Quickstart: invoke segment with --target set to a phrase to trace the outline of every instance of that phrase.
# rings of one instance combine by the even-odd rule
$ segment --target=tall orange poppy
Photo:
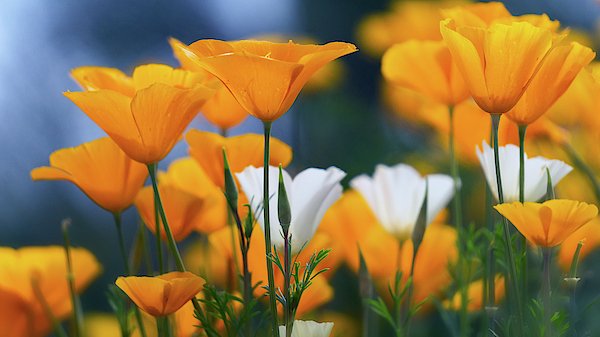
[[[519,203],[521,202],[506,203],[494,206],[497,211],[503,215],[531,242],[539,246],[546,247],[552,247],[561,243],[570,235],[578,229],[596,217],[598,210],[596,206],[581,202],[571,200],[557,199],[549,200],[541,204],[531,202]]]
[[[110,136],[132,159],[145,164],[156,163],[166,156],[180,138],[183,131],[189,123],[200,110],[203,105],[216,91],[200,84],[205,80],[203,74],[174,69],[165,65],[151,64],[137,67],[131,79],[116,76],[117,72],[111,69],[86,68],[73,70],[74,77],[81,80],[82,85],[90,90],[83,92],[65,92],[64,94],[76,104]],[[98,78],[110,78],[112,81],[91,82]],[[95,75],[81,75],[80,72],[87,73],[88,71]],[[130,90],[132,82],[134,91]],[[129,96],[133,92],[135,96]]]
[[[139,308],[151,315],[157,317],[164,317],[172,314],[193,298],[202,290],[205,280],[189,272],[172,272],[152,277],[140,277],[136,276],[120,277],[115,282],[117,286],[122,289]]]
[[[99,206],[111,212],[121,211],[131,206],[136,195],[142,187],[148,175],[148,171],[146,166],[133,160],[124,153],[115,142],[106,137],[81,145],[75,148],[69,148],[56,151],[50,155],[50,167],[40,167],[31,171],[32,180],[65,180],[73,182]]]
[[[189,58],[221,80],[237,100],[249,113],[263,121],[272,121],[278,119],[289,109],[309,77],[324,65],[333,60],[350,53],[357,51],[356,47],[350,43],[332,42],[325,45],[302,45],[291,43],[275,43],[259,41],[245,41],[227,42],[215,40],[200,40],[187,47],[183,45],[176,45],[180,50],[175,53],[185,53]]]
[[[439,23],[444,40],[447,44],[459,70],[468,86],[475,101],[484,111],[491,113],[504,113],[510,110],[521,97],[543,61],[555,42],[560,39],[554,39],[552,32],[546,29],[536,27],[528,22],[513,22],[509,25],[501,24],[493,24],[488,29],[468,26],[458,27],[453,19],[449,18]]]

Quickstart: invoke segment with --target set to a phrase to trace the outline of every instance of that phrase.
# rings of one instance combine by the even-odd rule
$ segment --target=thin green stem
[[[62,221],[62,228],[64,240],[64,246],[66,255],[67,267],[68,272],[67,277],[73,308],[74,317],[73,317],[75,332],[76,337],[82,336],[81,323],[82,315],[80,304],[75,291],[74,279],[74,275],[72,271],[72,266],[70,250],[70,241],[67,227],[70,223],[70,218]]]
[[[138,236],[144,251],[144,254],[146,262],[146,267],[147,275],[153,275],[154,271],[152,264],[151,256],[146,234],[146,226],[140,220],[139,225],[139,236]]]
[[[502,215],[503,229],[503,235],[505,243],[505,256],[508,269],[510,282],[512,290],[511,292],[514,306],[516,311],[517,325],[519,330],[517,335],[522,336],[524,332],[524,323],[519,293],[516,268],[508,223],[507,219]],[[498,130],[501,114],[492,114],[491,115],[493,131],[494,154],[495,162],[497,187],[500,204],[504,203],[504,199],[501,176],[498,145]],[[489,292],[493,292],[492,288]]]
[[[277,308],[274,279],[273,266],[270,258],[272,253],[271,242],[271,237],[269,209],[269,159],[270,151],[269,147],[270,143],[270,136],[272,124],[272,121],[263,121],[264,131],[264,164],[263,168],[264,172],[263,178],[264,181],[263,188],[264,186],[263,195],[264,229],[267,267],[270,305],[272,319],[273,337],[279,337],[279,328]]]
[[[291,300],[290,295],[291,271],[291,247],[289,238],[288,231],[284,230],[284,294],[285,299],[284,316],[284,323],[286,327],[286,337],[291,337],[292,329],[292,323],[290,320],[290,308]]]
[[[151,164],[147,164],[154,192],[155,200],[158,206],[159,211],[163,224],[169,246],[174,257],[179,271],[184,273],[186,270],[183,261],[179,252],[171,231],[166,217],[160,196],[156,177],[157,163],[153,163]],[[197,299],[193,298],[192,300],[194,307],[200,316],[204,316],[204,313]],[[161,235],[157,235],[158,237]]]
[[[456,155],[454,137],[454,106],[450,105],[448,108],[450,125],[449,130],[449,144],[450,166],[451,174],[453,178],[454,182],[454,193],[455,191],[453,206],[454,204],[454,222],[455,226],[459,232],[463,225],[462,222],[461,190],[461,181],[459,173],[459,168],[458,161]]]
[[[550,287],[550,281],[549,264],[551,252],[551,247],[542,247],[543,257],[543,277],[542,292],[544,308],[544,336],[552,336],[551,318],[552,316],[551,312]]]
[[[113,215],[118,234],[118,237],[121,254],[125,269],[126,275],[131,276],[131,272],[128,261],[122,232],[121,217],[121,212],[113,212]],[[146,333],[145,328],[139,307],[135,306],[135,313],[138,324],[142,337],[146,337]]]
[[[489,186],[486,185],[486,189],[485,210],[487,227],[492,236],[488,246],[488,255],[486,280],[488,285],[486,294],[487,304],[484,316],[488,316],[484,320],[483,328],[484,327],[482,336],[489,335],[488,331],[495,331],[495,315],[496,311],[495,309],[496,305],[495,298],[495,263],[494,240],[495,231],[494,222],[492,218],[493,214],[492,210],[493,202],[493,196]]]
[[[164,268],[164,264],[162,248],[161,232],[160,219],[160,214],[158,200],[156,197],[154,200],[155,228],[155,235],[157,248],[158,262],[159,274],[163,274],[165,272]],[[156,164],[154,167],[155,174],[156,172]]]
[[[518,125],[519,137],[520,158],[519,181],[519,201],[524,204],[525,198],[525,154],[524,145],[527,125]],[[521,240],[520,249],[522,261],[521,264],[521,295],[523,299],[527,299],[527,253],[527,241],[525,237],[520,233]]]
[[[243,294],[244,306],[246,309],[249,307],[252,297],[251,282],[249,269],[248,264],[248,253],[249,243],[246,242],[246,239],[242,224],[237,209],[231,211],[228,207],[229,211],[229,214],[234,216],[235,221],[239,234],[240,247],[242,256],[243,270]],[[250,336],[250,321],[245,323],[245,328],[246,336]],[[233,233],[234,229],[232,225],[231,232]],[[236,263],[236,271],[238,269]],[[235,244],[234,247],[235,250]]]
[[[68,337],[66,332],[54,314],[43,293],[40,288],[38,278],[32,277],[30,281],[34,295],[41,306],[48,319],[51,323],[56,333],[60,337]]]
[[[600,182],[597,177],[593,170],[583,159],[578,153],[572,145],[566,142],[563,142],[563,146],[568,155],[570,156],[576,166],[585,173],[593,184],[597,200],[600,202]]]

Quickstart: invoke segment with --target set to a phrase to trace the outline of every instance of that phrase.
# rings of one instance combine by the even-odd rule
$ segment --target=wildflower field
[[[69,74],[80,89],[55,88],[76,114],[88,117],[103,136],[75,146],[55,149],[43,163],[29,168],[31,185],[53,184],[56,199],[66,192],[58,186],[77,186],[77,198],[101,210],[102,229],[83,233],[76,209],[54,210],[63,220],[48,225],[47,231],[59,233],[60,241],[34,246],[0,242],[0,337],[98,337],[285,336],[289,337],[460,336],[598,336],[600,307],[599,243],[600,161],[600,66],[596,61],[597,33],[574,29],[545,14],[513,15],[501,2],[433,1],[395,1],[385,11],[361,14],[353,29],[354,40],[319,43],[308,37],[272,33],[235,40],[222,40],[203,35],[187,42],[174,35],[159,48],[168,49],[178,64],[139,62],[127,69],[89,64],[74,64]],[[376,86],[348,84],[362,78],[355,66],[359,59],[374,70]],[[373,99],[366,105],[350,88],[358,88]],[[183,148],[185,155],[173,157],[174,148]],[[259,128],[246,133],[248,121]]]

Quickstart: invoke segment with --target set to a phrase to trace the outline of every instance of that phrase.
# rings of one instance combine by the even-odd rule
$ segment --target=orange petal
[[[224,190],[224,175],[223,148],[225,148],[230,168],[233,173],[240,172],[248,166],[252,165],[256,167],[262,167],[264,160],[264,138],[256,134],[250,134],[226,138],[217,134],[213,133],[194,130],[190,130],[186,135],[186,139],[190,145],[190,154],[202,167],[212,180],[216,186]],[[292,150],[288,145],[275,138],[271,138],[270,159],[270,164],[276,166],[281,163],[282,167],[286,167],[292,160]]]
[[[582,68],[588,64],[595,57],[595,53],[589,48],[583,46],[574,42],[568,46],[560,46],[553,49],[548,55],[535,77],[531,82],[522,98],[513,109],[507,113],[507,117],[517,124],[524,125],[530,124],[536,120],[549,109],[560,96],[565,92]]]
[[[202,72],[191,72],[186,70],[174,69],[166,65],[158,64],[149,64],[136,67],[132,76],[136,91],[139,91],[148,87],[155,83],[162,83],[175,88],[182,89],[191,89],[197,84],[202,84],[206,78],[206,73]]]
[[[485,76],[489,96],[492,104],[490,112],[501,113],[507,112],[517,103],[545,56],[552,46],[552,34],[548,30],[536,27],[527,22],[516,22],[509,26],[500,24],[492,25],[486,33],[484,43],[485,63],[486,61]]]
[[[195,195],[191,194],[172,185],[159,184],[159,191],[169,226],[175,241],[180,241],[184,239],[194,230],[196,218],[201,215],[204,200]],[[140,191],[135,200],[135,205],[140,215],[151,232],[156,233],[155,215],[154,208],[154,193],[152,187],[146,187]],[[166,241],[166,234],[161,222],[161,238]]]
[[[183,131],[198,112],[204,103],[214,94],[215,90],[201,86],[197,86],[189,91],[177,89],[162,83],[155,83],[149,87],[138,91],[131,103],[131,110],[141,139],[142,147],[138,143],[136,148],[130,148],[131,153],[124,149],[134,160],[144,163],[156,163],[166,156],[181,136]]]
[[[62,149],[54,152],[50,157],[50,167],[42,167],[34,169],[31,173],[32,180],[66,180],[74,183],[95,202],[100,206],[112,212],[122,211],[131,205],[135,196],[142,186],[148,174],[147,166],[131,160],[110,138],[106,137],[74,148]]]
[[[135,91],[132,79],[119,70],[114,68],[96,67],[84,66],[71,70],[71,76],[86,90],[96,90],[103,89],[116,91],[128,97],[132,97],[135,95]]]
[[[120,288],[129,296],[131,300],[143,310],[149,314],[156,317],[163,317],[172,314],[193,298],[202,288],[205,282],[202,278],[196,276],[188,272],[173,272],[153,277],[139,277],[135,276],[125,277],[119,277],[115,283]]]

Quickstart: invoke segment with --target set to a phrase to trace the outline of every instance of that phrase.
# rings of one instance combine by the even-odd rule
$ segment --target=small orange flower
[[[91,90],[83,92],[69,92],[63,93],[76,104],[110,136],[132,159],[145,164],[156,163],[166,156],[181,136],[182,132],[207,100],[214,94],[215,90],[200,85],[204,80],[203,74],[174,69],[165,65],[151,64],[135,68],[131,81],[115,75],[115,70],[92,68],[75,69],[73,72],[76,79],[82,79],[82,85]],[[135,96],[130,96],[130,82],[133,82]],[[96,83],[91,81],[98,78],[111,79]],[[89,71],[93,75],[81,75],[80,71],[85,74]]]
[[[299,45],[291,42],[279,44],[269,42],[247,41],[226,42],[215,40],[200,40],[187,47],[180,45],[176,46],[202,67],[220,79],[238,101],[249,113],[263,121],[273,121],[282,116],[292,105],[300,91],[311,75],[328,62],[357,50],[353,44],[338,42],[332,42],[325,45]]]
[[[153,277],[140,277],[136,276],[120,277],[115,282],[117,286],[123,290],[138,307],[150,315],[157,317],[163,317],[171,315],[179,309],[198,294],[205,283],[203,279],[189,272],[172,272]]]
[[[447,44],[459,70],[468,86],[475,101],[484,111],[491,113],[504,113],[508,111],[515,105],[522,95],[556,40],[549,30],[536,27],[527,22],[514,22],[509,25],[499,24],[494,24],[487,29],[467,26],[463,27],[457,27],[455,21],[449,18],[440,23],[441,32],[444,40]]]
[[[598,210],[595,205],[588,205],[587,203],[570,200],[552,199],[541,204],[531,202],[519,203],[521,202],[506,203],[494,206],[497,211],[504,216],[531,242],[539,246],[546,247],[552,247],[558,245],[574,232],[597,216]]]
[[[190,154],[204,169],[216,186],[224,190],[224,171],[223,148],[225,148],[230,168],[232,173],[241,172],[248,166],[262,167],[263,163],[264,140],[263,136],[255,134],[249,134],[226,138],[217,134],[195,130],[191,130],[186,134],[186,139],[190,145]],[[270,160],[270,164],[276,166],[281,163],[284,168],[292,161],[292,150],[288,145],[277,139],[271,137]]]
[[[589,48],[581,45],[573,41],[569,46],[562,46],[556,47],[550,52],[534,78],[532,79],[523,96],[519,101],[511,110],[506,113],[506,116],[515,123],[521,125],[526,125],[530,124],[536,120],[547,111],[566,90],[582,68],[588,64],[595,57],[595,53]]]
[[[51,331],[52,325],[34,292],[33,282],[37,283],[40,291],[55,317],[60,321],[66,319],[72,311],[71,295],[67,278],[67,264],[64,248],[60,246],[49,246],[45,247],[27,247],[16,249],[5,247],[0,247],[0,309],[0,330],[3,335],[14,337],[40,337],[45,336]],[[70,252],[75,291],[79,294],[101,273],[102,268],[94,256],[87,250],[83,248],[71,248]]]
[[[95,141],[81,145],[77,147],[58,150],[50,155],[50,167],[40,167],[31,171],[32,180],[65,180],[73,182],[97,204],[101,207],[111,212],[118,212],[126,209],[131,206],[136,195],[143,185],[148,175],[148,170],[146,166],[130,159],[119,147],[115,142],[108,137],[104,137]]]
[[[386,79],[396,85],[408,88],[423,94],[435,101],[447,105],[456,105],[467,99],[471,94],[455,64],[448,48],[443,41],[425,41],[411,40],[393,46],[383,55],[381,71]]]

